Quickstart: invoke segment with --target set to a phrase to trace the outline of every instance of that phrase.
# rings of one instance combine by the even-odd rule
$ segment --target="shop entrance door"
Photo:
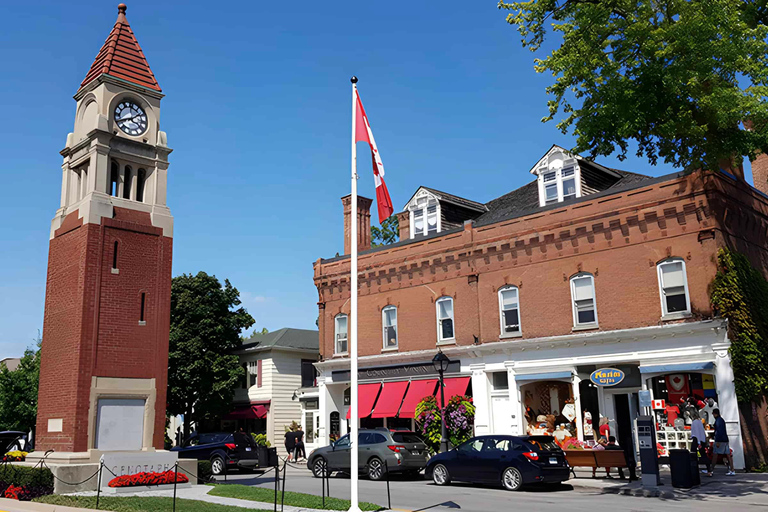
[[[492,398],[493,434],[512,434],[511,421],[511,409],[509,396],[494,396]]]
[[[636,392],[629,394],[614,394],[614,401],[616,418],[617,430],[615,434],[617,442],[622,448],[631,448],[630,453],[636,454],[636,445],[634,441],[635,434],[633,429],[634,421],[637,417],[638,405],[638,400]]]
[[[318,432],[320,425],[320,411],[305,411],[304,425],[305,439],[305,450],[308,454],[312,450],[318,447],[317,445],[318,437]]]

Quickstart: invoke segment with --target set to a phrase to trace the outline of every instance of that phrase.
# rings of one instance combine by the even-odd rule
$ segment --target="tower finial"
[[[120,3],[118,6],[118,12],[122,14],[125,14],[127,7],[125,3]]]

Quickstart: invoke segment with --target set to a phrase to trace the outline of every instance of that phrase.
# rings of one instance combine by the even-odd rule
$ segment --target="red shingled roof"
[[[161,90],[134,35],[126,18],[125,14],[126,8],[125,4],[119,4],[118,9],[118,18],[113,28],[94,61],[80,87],[84,86],[102,74],[106,74],[157,91]]]

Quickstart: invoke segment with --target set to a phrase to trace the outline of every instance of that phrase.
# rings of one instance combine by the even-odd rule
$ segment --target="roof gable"
[[[254,333],[251,337],[244,340],[240,348],[242,350],[264,349],[276,347],[303,350],[319,350],[319,332],[315,330],[288,328],[283,328],[278,330],[266,333]]]
[[[103,74],[127,81],[136,85],[157,91],[162,91],[141,49],[125,15],[126,8],[125,4],[119,4],[118,9],[119,13],[116,23],[94,61],[86,76],[82,82],[81,87],[85,86]]]

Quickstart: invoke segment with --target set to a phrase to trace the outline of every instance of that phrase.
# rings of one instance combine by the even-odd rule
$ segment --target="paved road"
[[[394,477],[391,486],[392,505],[394,509],[429,512],[446,512],[450,510],[460,510],[466,512],[506,511],[511,509],[530,510],[538,512],[568,512],[575,511],[606,512],[693,511],[699,512],[716,511],[720,512],[737,506],[740,512],[747,510],[768,511],[768,488],[755,488],[741,495],[721,496],[708,496],[703,499],[675,499],[645,498],[602,493],[598,490],[564,485],[558,488],[541,489],[533,488],[514,493],[492,487],[481,487],[460,483],[445,487],[438,487],[430,482]],[[308,470],[289,468],[286,479],[286,490],[321,495],[321,480],[313,478]],[[387,506],[386,484],[382,482],[373,482],[360,478],[360,499]],[[270,488],[274,488],[274,477],[270,475],[238,474],[233,473],[228,476],[228,482]],[[335,476],[330,481],[330,494],[334,497],[350,499],[349,477]]]

